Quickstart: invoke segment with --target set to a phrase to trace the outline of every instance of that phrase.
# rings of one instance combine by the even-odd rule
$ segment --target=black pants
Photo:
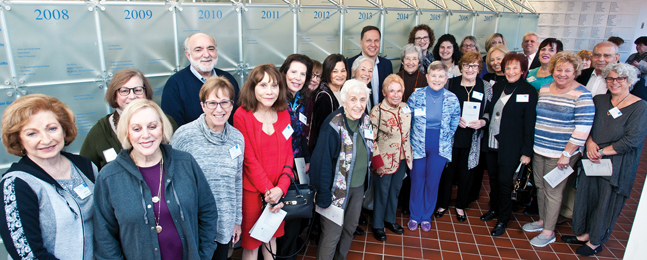
[[[514,173],[518,165],[500,165],[498,162],[498,152],[494,151],[489,151],[486,156],[490,186],[490,209],[497,213],[497,218],[499,222],[506,223],[509,221],[512,210],[512,202],[511,195],[513,187],[513,179]]]
[[[440,181],[437,207],[448,209],[449,205],[449,202],[451,198],[452,190],[452,181],[456,175],[458,188],[455,206],[458,209],[465,209],[470,203],[470,193],[472,189],[473,177],[473,169],[468,171],[468,160],[470,148],[458,148],[454,147],[452,153],[452,160],[443,171]]]
[[[473,179],[472,186],[470,193],[470,201],[475,201],[479,199],[480,197],[480,191],[482,187],[482,182],[485,170],[487,169],[487,162],[485,158],[485,152],[481,152],[480,154],[480,158],[479,163],[473,170],[473,175],[474,175]]]
[[[284,227],[284,235],[277,238],[277,255],[286,256],[294,254],[300,248],[301,244],[297,242],[302,230],[302,221],[309,221],[306,219],[294,219],[285,222]],[[297,255],[289,258],[280,258],[283,259],[297,259]]]
[[[212,260],[227,260],[228,258],[229,243],[227,244],[223,244],[216,242],[217,243],[217,247],[212,258]]]

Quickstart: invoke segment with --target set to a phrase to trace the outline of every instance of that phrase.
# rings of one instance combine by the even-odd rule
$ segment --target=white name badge
[[[414,110],[414,115],[417,116],[426,116],[426,113],[425,108],[418,108]]]
[[[288,140],[291,136],[294,131],[290,124],[288,124],[286,128],[282,132],[286,140]]]
[[[76,194],[82,199],[84,199],[90,195],[92,194],[86,183],[84,183],[78,186],[73,189]]]
[[[305,125],[307,125],[307,118],[304,114],[303,116],[303,113],[299,113],[299,121],[303,123]]]
[[[616,107],[611,108],[613,109],[608,110],[608,113],[615,119],[621,116],[622,114],[620,110]]]
[[[537,80],[534,76],[531,76],[527,78],[527,82],[533,82]]]
[[[516,97],[516,102],[529,102],[529,95],[527,94],[517,94]]]
[[[117,154],[114,148],[110,148],[103,151],[104,159],[105,157],[106,162],[110,162],[116,159],[117,158]]]
[[[483,95],[483,94],[477,91],[473,91],[472,96],[472,98],[474,98],[480,101],[482,101]]]
[[[232,159],[234,159],[242,154],[242,152],[239,145],[238,144],[233,147],[229,149],[230,155]]]
[[[366,129],[365,131],[364,129],[364,136],[366,139],[373,140],[374,138],[374,134],[372,130],[370,130]]]
[[[410,114],[411,112],[410,108],[407,106],[406,106],[402,108],[403,113],[406,114]]]

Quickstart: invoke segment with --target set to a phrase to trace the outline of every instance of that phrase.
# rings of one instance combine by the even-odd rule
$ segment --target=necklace
[[[463,86],[465,90],[467,93],[467,101],[470,102],[470,96],[472,92],[473,91],[475,86],[470,86],[470,90],[468,92],[467,86]]]
[[[618,105],[619,106],[630,94],[629,92],[618,104],[614,106],[611,110],[607,111],[607,115],[610,116],[611,116],[611,112],[610,111],[614,109],[618,109],[617,111],[619,111]],[[610,99],[610,102],[613,106],[613,103]]]
[[[158,189],[157,195],[152,197],[152,202],[155,204],[159,203],[162,200],[160,199],[162,191],[161,191],[163,172],[163,158],[162,156],[160,163],[160,169]],[[158,204],[158,212],[156,218],[155,216],[156,229],[157,233],[161,233],[162,231],[162,226],[160,225],[161,211],[161,205]],[[131,152],[130,156],[133,161],[137,166],[137,162],[135,158]]]

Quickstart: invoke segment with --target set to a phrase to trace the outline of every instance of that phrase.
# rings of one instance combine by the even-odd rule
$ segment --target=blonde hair
[[[549,71],[551,75],[554,73],[555,68],[565,63],[569,63],[573,65],[576,78],[580,75],[582,67],[582,60],[576,53],[565,51],[556,53],[550,60],[549,63]]]
[[[399,75],[395,74],[390,74],[390,75],[386,77],[383,83],[382,91],[386,92],[389,85],[394,82],[400,84],[403,90],[404,90],[404,82],[402,78]]]
[[[486,58],[486,67],[487,71],[491,73],[495,73],[495,71],[490,64],[490,60],[491,56],[494,51],[501,51],[504,55],[505,56],[508,52],[509,54],[509,49],[504,45],[496,45],[492,47],[491,47],[487,53]],[[503,66],[504,68],[504,64],[502,64],[502,68]],[[504,70],[503,68],[501,69]]]
[[[130,121],[133,115],[138,112],[146,108],[152,108],[156,113],[158,117],[162,124],[163,135],[161,143],[166,144],[170,143],[172,137],[173,131],[172,125],[166,116],[158,105],[154,101],[146,99],[137,99],[130,103],[122,113],[117,126],[117,135],[124,150],[125,149],[131,149],[132,145],[128,137],[129,133]]]

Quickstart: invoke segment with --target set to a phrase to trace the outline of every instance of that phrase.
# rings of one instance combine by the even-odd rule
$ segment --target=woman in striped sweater
[[[536,112],[537,116],[535,127],[533,165],[535,183],[538,190],[537,198],[539,206],[540,220],[524,225],[523,230],[530,232],[542,231],[539,235],[529,242],[533,245],[539,247],[545,246],[555,241],[555,236],[554,232],[562,200],[562,192],[566,185],[566,180],[553,187],[543,177],[555,168],[563,169],[574,166],[581,156],[580,149],[584,145],[592,125],[595,110],[591,93],[585,88],[574,80],[580,74],[582,63],[580,58],[573,52],[560,52],[553,56],[549,63],[549,69],[555,81],[545,85],[540,88]]]

